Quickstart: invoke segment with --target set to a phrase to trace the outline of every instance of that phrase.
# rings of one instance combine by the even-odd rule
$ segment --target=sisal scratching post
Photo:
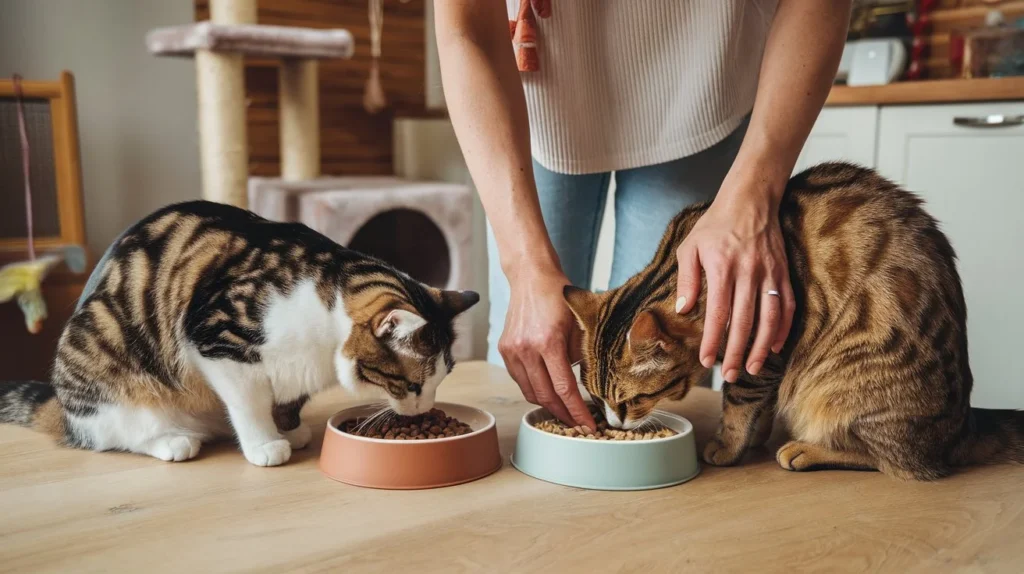
[[[282,60],[279,73],[280,138],[281,170],[282,180],[298,181],[318,178],[320,173],[319,101],[318,94],[318,61],[310,59],[287,58]]]
[[[243,55],[200,49],[195,52],[197,78],[201,165],[203,180],[203,195],[205,199],[242,207],[247,207],[248,152],[247,147],[245,93]],[[218,24],[253,24],[256,18],[256,0],[210,0],[211,22]]]
[[[199,126],[204,198],[247,208],[248,161],[243,57],[275,58],[280,60],[279,87],[282,179],[292,182],[316,180],[320,174],[320,155],[318,73],[317,58],[351,58],[354,47],[353,37],[346,29],[326,30],[256,24],[256,0],[210,0],[211,20],[150,30],[145,41],[151,53],[161,56],[194,57],[196,61],[199,98]]]

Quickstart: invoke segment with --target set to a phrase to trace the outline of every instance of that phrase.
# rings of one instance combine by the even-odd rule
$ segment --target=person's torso
[[[521,73],[530,115],[532,152],[537,161],[556,172],[583,173],[615,170],[654,164],[691,155],[714,145],[734,130],[752,109],[764,44],[777,0],[566,0],[553,2],[550,18],[537,18],[539,71]],[[519,12],[520,0],[506,0],[510,20]]]

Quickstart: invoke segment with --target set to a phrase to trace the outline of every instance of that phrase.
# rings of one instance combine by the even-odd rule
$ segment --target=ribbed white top
[[[579,174],[617,170],[655,164],[691,155],[714,145],[732,132],[752,109],[765,40],[777,0],[552,0],[552,17],[538,20],[539,72],[521,72],[530,118],[532,154],[539,163],[555,172]],[[506,0],[510,20],[516,17],[520,0]]]

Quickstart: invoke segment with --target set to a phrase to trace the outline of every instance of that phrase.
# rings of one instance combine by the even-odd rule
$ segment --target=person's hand
[[[578,326],[564,299],[563,288],[570,283],[559,270],[526,269],[509,275],[511,294],[504,330],[497,346],[509,372],[520,388],[527,401],[542,406],[564,423],[596,428],[595,422],[579,391],[570,361],[579,357],[579,338],[575,332]]]
[[[709,368],[714,364],[728,324],[728,337],[722,368],[725,380],[732,383],[737,380],[752,330],[756,324],[757,332],[745,366],[748,373],[757,375],[771,351],[780,352],[789,333],[795,306],[784,242],[778,217],[777,203],[766,193],[761,193],[755,188],[740,186],[734,190],[727,189],[728,177],[719,196],[677,249],[678,269],[676,311],[684,314],[692,309],[700,294],[702,267],[706,278],[707,292],[703,336],[699,355],[702,365]]]

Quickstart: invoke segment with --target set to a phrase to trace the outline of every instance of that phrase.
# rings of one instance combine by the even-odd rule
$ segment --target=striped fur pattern
[[[202,443],[219,435],[235,435],[248,461],[265,467],[281,464],[312,438],[309,428],[301,422],[299,411],[310,395],[338,383],[356,393],[367,391],[387,400],[393,410],[411,416],[431,409],[438,384],[452,368],[453,319],[478,301],[476,293],[441,291],[419,283],[381,261],[344,248],[301,224],[270,222],[240,208],[202,201],[168,206],[139,222],[120,237],[93,293],[69,321],[59,343],[50,384],[24,383],[0,387],[0,421],[37,426],[68,446],[97,450],[121,450],[147,454],[166,460],[186,460],[196,456]]]
[[[758,377],[746,373],[723,389],[723,417],[719,430],[703,452],[709,464],[736,465],[749,448],[766,443],[776,417],[785,423],[793,439],[777,451],[777,461],[787,470],[846,469],[878,469],[894,477],[927,480],[949,475],[953,466],[984,461],[1024,461],[1024,413],[971,408],[969,400],[973,381],[968,359],[965,303],[952,247],[934,220],[922,209],[920,200],[872,171],[842,163],[828,163],[807,170],[791,179],[779,212],[797,304],[793,328],[781,354],[771,355]],[[584,332],[582,379],[589,392],[603,404],[609,419],[628,429],[639,425],[659,401],[679,399],[708,374],[698,360],[705,305],[705,292],[689,315],[675,314],[676,249],[708,206],[699,204],[680,213],[668,229],[652,262],[623,286],[598,295],[569,287],[565,295]]]
[[[31,427],[34,424],[38,405],[45,403],[54,397],[54,388],[46,383],[28,381],[8,383],[0,387],[0,420]]]

